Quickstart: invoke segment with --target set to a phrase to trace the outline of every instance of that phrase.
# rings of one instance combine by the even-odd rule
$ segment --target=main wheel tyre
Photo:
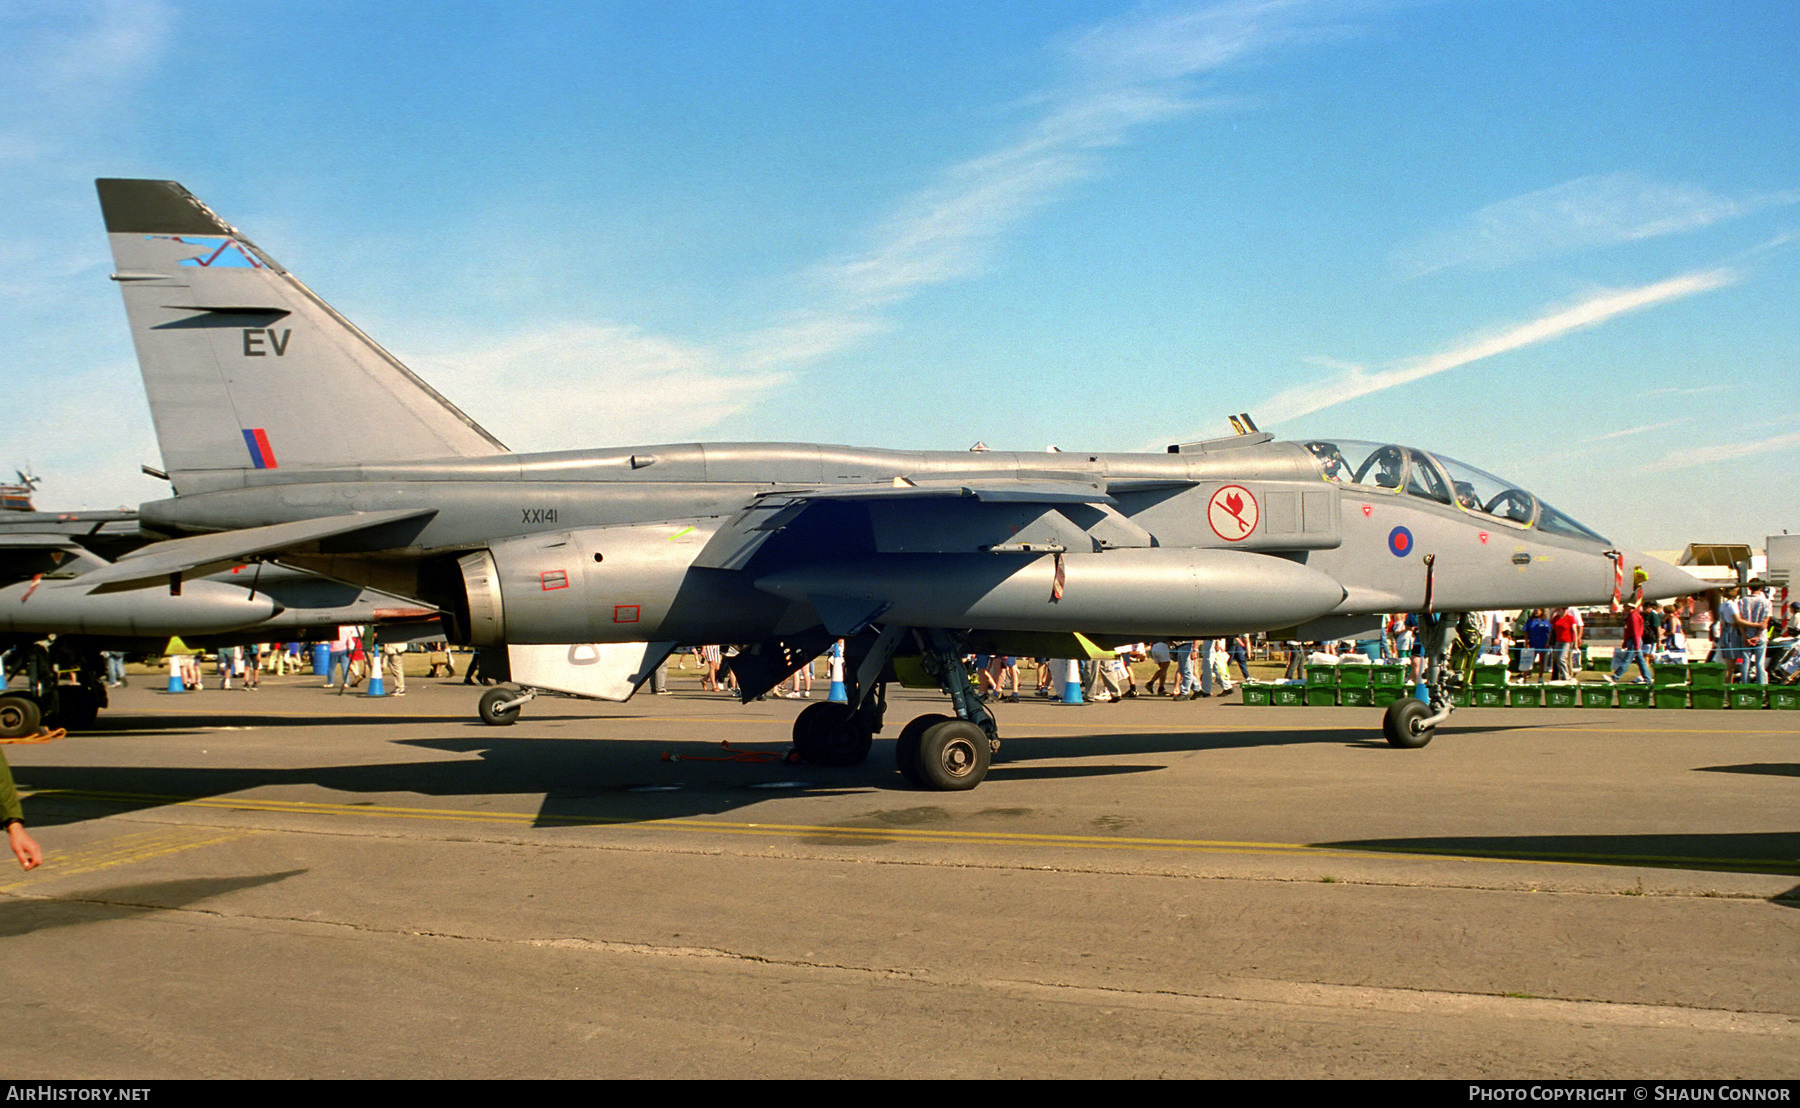
[[[918,771],[922,782],[926,787],[942,791],[964,791],[975,788],[985,777],[991,758],[991,743],[985,731],[975,724],[961,720],[950,720],[928,727],[921,736],[918,758]]]
[[[907,780],[922,787],[928,784],[920,774],[919,754],[922,737],[926,730],[938,724],[951,721],[954,717],[938,714],[926,714],[911,720],[902,730],[896,741],[895,754],[898,769]]]
[[[1433,713],[1427,705],[1413,697],[1407,696],[1391,703],[1384,714],[1383,730],[1387,742],[1395,747],[1408,748],[1422,748],[1430,742],[1435,732],[1435,727],[1420,727],[1419,723]]]
[[[502,687],[496,687],[483,693],[478,703],[478,712],[483,722],[493,726],[509,726],[517,721],[520,711],[519,705],[502,708],[501,704],[513,699],[519,694],[514,690]]]
[[[816,765],[831,767],[857,766],[866,760],[872,746],[872,731],[867,720],[846,705],[826,702],[807,706],[796,719],[793,728],[793,740],[797,751],[803,760]]]
[[[0,696],[0,738],[21,738],[37,733],[40,722],[40,710],[35,702],[23,696]]]

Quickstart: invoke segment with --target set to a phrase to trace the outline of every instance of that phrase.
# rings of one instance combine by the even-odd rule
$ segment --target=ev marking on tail
[[[291,338],[291,328],[282,329],[278,333],[275,329],[247,328],[242,330],[243,340],[243,354],[247,357],[266,357],[268,352],[262,348],[265,342],[277,357],[284,356]]]

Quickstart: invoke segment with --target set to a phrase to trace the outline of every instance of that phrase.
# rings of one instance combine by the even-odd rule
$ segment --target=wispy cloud
[[[1444,350],[1376,371],[1354,366],[1329,379],[1290,388],[1259,404],[1257,410],[1266,422],[1273,423],[1299,417],[1505,353],[1552,340],[1632,312],[1730,285],[1738,279],[1734,270],[1716,269],[1686,274],[1644,286],[1598,293],[1581,301],[1487,335],[1469,337]]]
[[[1663,472],[1695,468],[1762,454],[1785,452],[1800,449],[1800,429],[1756,440],[1684,449],[1671,452],[1647,467],[1650,472]]]
[[[749,372],[728,365],[715,351],[618,325],[558,324],[495,339],[484,335],[426,355],[420,362],[448,396],[479,393],[488,398],[478,419],[513,450],[551,450],[687,436],[696,428],[714,425],[764,399],[769,391],[790,383],[793,375],[777,371]]]
[[[1644,425],[1603,434],[1586,440],[1589,445],[1602,443],[1662,430],[1689,422],[1689,418],[1685,418]]]
[[[870,231],[865,249],[817,266],[809,275],[816,303],[793,318],[780,321],[746,343],[760,362],[800,365],[840,351],[883,329],[880,312],[927,288],[969,276],[980,269],[1002,237],[1101,168],[1105,149],[1125,144],[1142,128],[1196,112],[1222,109],[1237,102],[1200,93],[1198,78],[1265,56],[1283,46],[1348,33],[1338,17],[1348,6],[1305,0],[1263,0],[1144,12],[1096,26],[1069,38],[1064,49],[1073,69],[1067,78],[1026,102],[1037,109],[1016,135],[983,154],[943,169],[929,186],[901,201]]]
[[[1396,269],[1407,276],[1418,276],[1450,268],[1497,269],[1529,260],[1693,231],[1769,208],[1800,203],[1800,190],[1779,191],[1735,198],[1720,196],[1694,184],[1652,181],[1630,171],[1583,177],[1486,206],[1458,225],[1395,252]]]
[[[1737,386],[1730,384],[1687,387],[1670,386],[1648,390],[1640,394],[1645,398],[1660,398],[1694,396],[1729,390]]]
[[[535,440],[576,431],[572,416],[546,418],[546,412],[594,411],[596,394],[607,397],[604,421],[588,419],[575,437],[555,439],[550,446],[596,442],[594,422],[606,424],[599,441],[693,433],[758,403],[804,368],[855,347],[890,328],[888,313],[912,295],[978,273],[1005,237],[1103,167],[1105,151],[1129,142],[1141,129],[1198,111],[1219,110],[1238,102],[1202,92],[1198,78],[1268,55],[1273,49],[1348,33],[1338,18],[1342,12],[1369,6],[1315,0],[1259,0],[1141,12],[1078,32],[1062,42],[1067,74],[1020,105],[1025,120],[990,150],[942,169],[917,193],[903,197],[864,235],[864,246],[796,274],[805,302],[800,309],[703,348],[624,327],[550,324],[542,330],[446,358],[472,383],[529,368],[534,382],[548,377],[563,404],[521,397],[491,428],[509,445],[524,445],[507,427],[529,428]],[[672,391],[637,387],[660,375],[677,377],[693,387]]]
[[[1610,449],[1616,449],[1610,445],[1622,439],[1628,439],[1692,422],[1692,417],[1683,417],[1678,419],[1643,425],[1610,432],[1587,438],[1566,446],[1542,458],[1547,462],[1560,462],[1600,454]],[[1641,452],[1642,448],[1631,444],[1624,444],[1624,450]]]

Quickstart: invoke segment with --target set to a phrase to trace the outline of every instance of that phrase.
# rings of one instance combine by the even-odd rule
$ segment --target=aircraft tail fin
[[[164,462],[177,489],[207,482],[207,472],[504,454],[503,445],[176,182],[104,178],[96,182],[105,222]]]

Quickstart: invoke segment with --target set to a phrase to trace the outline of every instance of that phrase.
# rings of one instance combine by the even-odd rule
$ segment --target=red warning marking
[[[1361,507],[1362,512],[1365,516],[1367,518],[1372,516],[1372,504],[1363,504]]]
[[[641,605],[616,605],[614,608],[613,623],[639,623],[641,616]]]
[[[1490,537],[1489,533],[1485,531],[1478,532],[1478,537],[1481,544],[1486,545],[1488,542]]]
[[[558,589],[567,588],[569,584],[566,571],[562,570],[545,571],[540,576],[541,587],[543,591],[550,591]]]

